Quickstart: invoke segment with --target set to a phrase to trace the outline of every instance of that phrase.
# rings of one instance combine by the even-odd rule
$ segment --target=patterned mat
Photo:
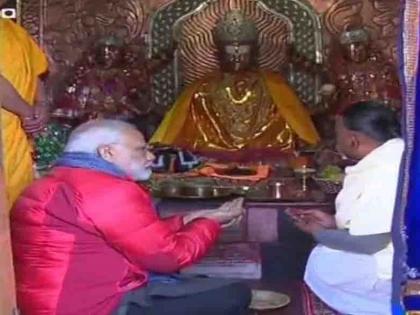
[[[303,283],[302,286],[302,297],[303,309],[304,315],[342,315],[342,314],[334,310],[327,305],[318,298],[311,290],[307,285]]]

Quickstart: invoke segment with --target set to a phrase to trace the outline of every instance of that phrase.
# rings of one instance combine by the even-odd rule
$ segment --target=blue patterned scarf
[[[127,177],[124,171],[115,165],[103,159],[99,156],[97,154],[81,152],[64,152],[60,158],[56,161],[55,166],[61,166],[77,168],[83,168],[100,171],[117,177],[123,178]]]

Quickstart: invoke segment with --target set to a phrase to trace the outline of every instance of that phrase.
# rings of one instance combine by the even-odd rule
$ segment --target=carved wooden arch
[[[222,0],[216,1],[178,0],[160,8],[151,19],[149,46],[151,56],[157,56],[172,48],[176,39],[178,44],[173,62],[153,76],[153,98],[156,105],[162,109],[172,105],[183,86],[218,66],[214,54],[215,49],[211,34],[211,30],[214,26],[218,18],[228,11],[235,8],[241,8],[255,21],[260,33],[260,67],[278,70],[286,60],[284,42],[292,41],[295,50],[310,60],[318,63],[322,63],[322,45],[321,24],[317,15],[311,6],[299,0]],[[289,72],[288,80],[296,90],[301,99],[309,106],[314,105],[318,102],[317,92],[319,85],[317,78],[312,74],[305,73],[292,68]]]

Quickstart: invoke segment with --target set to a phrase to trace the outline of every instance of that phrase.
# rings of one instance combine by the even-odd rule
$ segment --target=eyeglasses
[[[136,147],[135,149],[139,151],[148,152],[152,151],[153,147],[151,145],[147,144],[145,145]]]
[[[145,152],[144,153],[152,151],[153,148],[154,147],[148,144],[136,146],[132,147],[134,146],[128,144],[124,142],[114,142],[116,143],[111,143],[107,145],[119,145],[124,147],[125,148],[126,148],[141,152]]]

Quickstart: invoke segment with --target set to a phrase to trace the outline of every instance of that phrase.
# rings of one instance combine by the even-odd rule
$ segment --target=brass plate
[[[299,191],[292,193],[289,192],[282,194],[278,199],[272,191],[264,190],[249,190],[245,197],[247,200],[254,201],[262,201],[260,202],[266,201],[268,202],[273,201],[308,202],[323,202],[326,198],[325,194],[319,191],[305,191],[307,192]]]
[[[257,173],[257,171],[253,169],[249,168],[233,167],[235,168],[219,169],[215,169],[215,173],[219,175],[230,176],[244,176],[244,177],[256,175]]]
[[[234,190],[230,188],[225,187],[209,186],[195,185],[197,186],[177,185],[163,185],[153,192],[156,197],[166,198],[187,199],[205,199],[224,198],[229,196],[233,194]]]

